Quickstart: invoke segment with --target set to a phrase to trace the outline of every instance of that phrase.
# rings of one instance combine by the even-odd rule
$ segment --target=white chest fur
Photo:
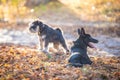
[[[78,52],[71,52],[72,54],[71,53],[70,57],[77,54],[81,54]]]
[[[46,38],[46,35],[42,35],[41,38],[44,39]]]

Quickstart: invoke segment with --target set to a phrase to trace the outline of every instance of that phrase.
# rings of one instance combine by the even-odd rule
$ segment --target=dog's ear
[[[79,34],[84,35],[85,35],[85,31],[84,28],[81,28],[81,33]]]
[[[38,25],[41,27],[43,27],[43,23],[40,21],[38,21]]]
[[[44,24],[38,19],[36,19],[34,20],[35,24]]]
[[[44,24],[40,21],[38,21],[39,24]]]
[[[80,36],[81,32],[80,29],[78,29],[78,33]]]

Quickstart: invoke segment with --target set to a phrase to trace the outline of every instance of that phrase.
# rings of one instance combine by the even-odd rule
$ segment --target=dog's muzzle
[[[31,27],[29,28],[30,32],[35,33],[36,33],[36,29],[35,29]]]

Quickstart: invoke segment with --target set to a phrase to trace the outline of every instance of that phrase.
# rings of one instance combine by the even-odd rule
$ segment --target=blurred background
[[[75,19],[85,21],[101,21],[116,22],[120,22],[120,1],[118,0],[84,0],[50,0],[0,0],[0,19],[1,23],[2,21],[11,23],[14,22],[18,22],[23,21],[23,22],[28,19],[28,20],[32,18],[38,18],[42,19],[47,18],[44,20],[51,20],[49,21],[58,20],[59,22],[61,21],[65,19],[66,19],[66,21],[71,19],[71,20]]]
[[[65,37],[68,43],[71,43],[71,41],[75,40],[78,35],[77,34],[77,29],[83,27],[85,28],[87,34],[88,33],[89,33],[100,41],[98,45],[97,43],[97,46],[99,49],[104,51],[103,54],[107,54],[111,53],[113,55],[120,55],[119,53],[120,51],[120,0],[0,0],[0,43],[11,43],[18,44],[29,45],[29,46],[38,44],[37,38],[36,35],[33,35],[29,33],[27,29],[28,27],[28,23],[36,19],[40,19],[42,21],[46,24],[51,26],[54,28],[59,27],[63,30],[64,34]]]

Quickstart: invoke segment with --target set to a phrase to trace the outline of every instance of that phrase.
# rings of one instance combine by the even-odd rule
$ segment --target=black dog
[[[49,43],[52,42],[54,45],[54,49],[55,47],[58,51],[59,45],[60,43],[67,52],[69,51],[67,47],[64,39],[61,31],[59,28],[55,29],[55,30],[50,27],[47,25],[42,23],[41,21],[37,20],[35,21],[30,24],[30,28],[29,29],[32,33],[36,33],[37,31],[39,38],[40,42],[40,46],[43,51],[43,52],[47,52]],[[44,45],[44,50],[43,48]]]
[[[87,46],[89,46],[91,48],[95,48],[95,46],[91,43],[93,42],[94,43],[98,43],[98,40],[94,39],[88,34],[87,35],[82,27],[80,32],[80,29],[78,29],[79,38],[75,41],[73,42],[74,44],[71,48],[71,55],[69,59],[69,63],[71,64],[68,64],[76,67],[82,67],[84,63],[85,64],[91,64],[92,62],[88,56],[87,53]]]

